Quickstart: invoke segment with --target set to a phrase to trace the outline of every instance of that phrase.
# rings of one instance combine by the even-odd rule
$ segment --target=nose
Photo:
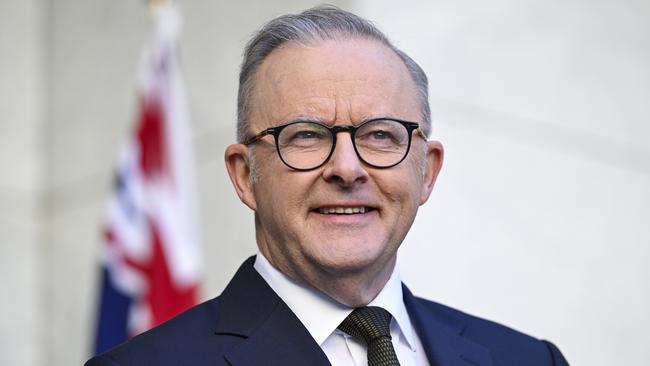
[[[325,165],[322,175],[326,181],[338,184],[345,187],[351,187],[358,183],[362,183],[368,181],[368,174],[358,156],[354,148],[350,133],[338,133],[336,145],[331,157]]]

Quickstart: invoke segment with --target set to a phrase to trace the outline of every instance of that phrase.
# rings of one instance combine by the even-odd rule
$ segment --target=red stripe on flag
[[[139,123],[137,133],[140,151],[140,166],[144,176],[148,179],[163,175],[169,177],[168,159],[166,153],[168,149],[166,145],[166,141],[163,110],[159,101],[155,98],[146,99],[142,98],[140,110],[141,110]]]

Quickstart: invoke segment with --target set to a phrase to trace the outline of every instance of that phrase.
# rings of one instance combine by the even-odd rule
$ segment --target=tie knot
[[[380,307],[370,306],[355,309],[339,326],[338,328],[348,334],[360,340],[362,340],[369,346],[373,340],[382,337],[391,338],[390,333],[390,323],[392,316],[388,311]]]

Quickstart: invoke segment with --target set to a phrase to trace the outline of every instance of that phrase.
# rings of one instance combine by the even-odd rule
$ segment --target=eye
[[[374,139],[381,140],[385,139],[389,139],[391,138],[391,134],[387,131],[381,130],[374,130],[369,133],[370,137]]]
[[[294,133],[293,139],[311,139],[323,137],[315,131],[311,130],[301,130],[303,131],[298,131]]]
[[[297,123],[290,125],[283,129],[279,137],[279,141],[282,146],[305,147],[310,147],[319,146],[326,142],[330,141],[331,137],[327,129],[317,124],[305,122],[306,123]]]
[[[357,131],[355,141],[360,148],[376,151],[393,151],[396,149],[401,149],[408,141],[408,134],[404,126],[397,122],[392,120],[385,120],[381,119],[372,121],[362,125]]]
[[[324,139],[326,137],[322,131],[311,129],[303,129],[299,130],[286,131],[291,133],[287,135],[287,142],[298,143],[312,141],[316,141]]]
[[[357,136],[357,140],[364,141],[368,143],[391,143],[396,141],[397,139],[394,132],[389,128],[383,128],[380,126],[372,126],[369,128],[365,128],[359,132]]]

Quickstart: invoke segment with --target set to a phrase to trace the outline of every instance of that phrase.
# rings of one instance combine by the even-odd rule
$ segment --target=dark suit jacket
[[[268,285],[253,267],[254,257],[250,257],[241,267],[220,296],[197,306],[169,321],[107,352],[88,361],[87,366],[198,365],[330,365],[327,357],[296,316]],[[555,366],[568,365],[557,348],[549,342],[538,340],[498,324],[468,315],[445,306],[416,297],[404,286],[404,300],[409,314],[425,349],[431,366]]]

